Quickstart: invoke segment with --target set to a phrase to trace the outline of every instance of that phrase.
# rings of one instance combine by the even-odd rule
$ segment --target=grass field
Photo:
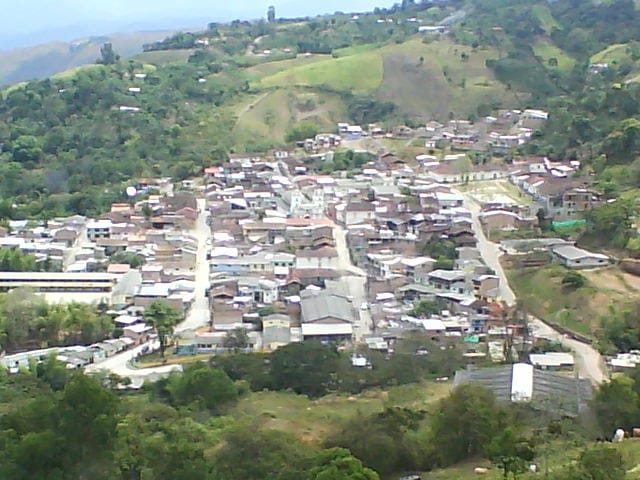
[[[546,39],[539,39],[533,46],[533,48],[535,55],[541,57],[546,67],[550,67],[549,63],[549,59],[554,58],[558,61],[557,69],[563,72],[569,72],[573,67],[575,63],[575,60],[551,42],[551,40],[544,38]]]
[[[354,93],[365,93],[374,91],[382,83],[383,71],[382,59],[377,50],[356,55],[334,59],[333,58],[305,65],[298,66],[264,77],[253,86],[257,88],[300,86],[326,86],[337,91],[348,91]]]
[[[450,392],[451,384],[425,382],[421,384],[412,384],[394,387],[384,391],[375,390],[352,396],[332,395],[316,400],[311,400],[306,397],[287,392],[255,392],[242,399],[229,414],[260,419],[265,427],[286,431],[299,435],[306,441],[320,441],[356,415],[368,415],[381,411],[387,406],[402,406],[420,409],[428,409],[436,401],[446,396]]]
[[[147,64],[158,65],[163,65],[171,63],[185,62],[193,52],[193,49],[182,49],[178,50],[165,50],[144,52],[134,57],[134,60]]]
[[[581,272],[587,279],[587,285],[574,291],[563,288],[561,282],[568,270],[558,265],[548,265],[540,268],[507,269],[509,282],[520,302],[533,314],[543,319],[559,323],[574,331],[590,336],[596,336],[600,325],[601,318],[609,314],[611,306],[619,307],[640,292],[640,279],[622,271],[617,267]]]
[[[286,71],[292,68],[300,67],[331,59],[331,55],[317,55],[307,56],[301,55],[296,58],[262,63],[248,68],[245,71],[248,75],[251,81],[255,82],[265,77],[273,75],[283,71]]]
[[[233,108],[234,114],[238,117],[234,130],[238,143],[243,143],[248,141],[257,142],[270,142],[274,143],[283,142],[286,131],[292,124],[302,121],[312,122],[324,131],[333,131],[337,122],[342,121],[345,117],[345,106],[339,95],[323,92],[321,93],[305,88],[291,89],[278,88],[264,92],[256,96],[252,96]]]
[[[470,461],[445,469],[441,469],[426,473],[423,478],[431,480],[469,480],[481,478],[487,480],[503,480],[502,471],[490,465],[488,461],[481,459],[477,461]],[[567,441],[555,443],[547,447],[548,452],[546,454],[549,472],[554,479],[553,473],[577,461],[579,454],[587,445],[579,446]],[[610,444],[621,451],[625,459],[628,470],[627,479],[632,480],[640,479],[640,472],[638,468],[640,461],[640,439],[630,439],[618,444]],[[530,480],[542,478],[546,478],[545,455],[538,451],[538,456],[534,461],[538,468],[538,473],[525,473],[518,477],[523,480]],[[474,467],[489,467],[487,474],[480,476],[474,473]],[[397,478],[397,476],[383,480],[389,480]]]
[[[498,104],[507,107],[519,104],[514,92],[509,92],[503,84],[495,79],[492,72],[486,67],[486,60],[499,57],[497,51],[488,48],[474,51],[469,47],[457,44],[447,39],[436,40],[426,44],[417,38],[398,45],[390,45],[379,50],[382,55],[384,66],[384,76],[382,84],[376,94],[379,98],[394,102],[404,113],[425,119],[436,118],[444,121],[451,115],[465,117],[476,112],[478,104]]]
[[[609,63],[620,60],[628,56],[626,52],[627,44],[614,44],[599,52],[593,55],[590,60],[591,63]]]
[[[552,15],[548,7],[544,5],[536,5],[531,8],[531,12],[539,21],[542,27],[545,31],[547,35],[550,35],[553,29],[562,27],[559,24]]]

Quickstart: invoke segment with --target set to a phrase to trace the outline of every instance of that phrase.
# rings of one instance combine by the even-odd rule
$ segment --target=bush
[[[582,274],[572,271],[568,271],[565,275],[562,280],[561,284],[565,287],[571,290],[575,290],[584,287],[586,283],[586,278]]]

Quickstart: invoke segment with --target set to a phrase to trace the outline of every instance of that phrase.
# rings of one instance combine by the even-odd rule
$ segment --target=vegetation
[[[14,351],[26,348],[38,348],[82,344],[88,345],[109,337],[113,330],[113,323],[110,317],[97,312],[95,306],[75,303],[65,304],[48,304],[29,290],[16,289],[11,292],[0,294],[0,350]]]
[[[155,300],[145,309],[144,316],[145,321],[151,326],[153,326],[157,334],[160,345],[160,351],[162,356],[164,356],[168,341],[173,332],[174,327],[184,318],[182,313],[167,305],[167,303],[161,300]]]

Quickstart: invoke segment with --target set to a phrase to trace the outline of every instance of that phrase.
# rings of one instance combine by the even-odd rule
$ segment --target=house
[[[427,277],[429,285],[439,290],[443,290],[455,292],[462,294],[468,290],[464,272],[457,270],[445,270],[439,269],[428,273]]]
[[[301,321],[304,323],[323,323],[327,324],[334,323],[353,323],[355,320],[355,311],[350,301],[345,297],[337,293],[331,292],[327,290],[323,290],[318,292],[312,291],[308,291],[302,292],[301,303]]]
[[[506,210],[492,210],[479,213],[479,219],[481,224],[487,232],[499,230],[516,230],[523,227],[530,227],[535,223],[535,219],[524,219],[516,213]]]
[[[551,248],[552,257],[557,261],[566,267],[572,269],[582,269],[604,267],[609,265],[611,261],[610,257],[602,254],[594,253],[588,251],[571,245],[558,245]]]
[[[270,351],[287,344],[291,342],[291,318],[287,315],[273,314],[264,317],[262,320],[263,332],[263,339],[262,344],[264,350]]]
[[[531,364],[536,368],[544,370],[572,370],[574,366],[575,362],[573,355],[571,353],[559,352],[547,352],[549,353],[537,354],[530,354],[529,357]]]
[[[495,275],[491,275],[485,274],[486,275],[481,275],[472,279],[474,294],[477,298],[486,299],[495,299],[499,294],[499,277]]]
[[[295,269],[301,269],[310,268],[314,269],[327,268],[338,268],[339,264],[339,260],[337,250],[332,247],[325,246],[317,249],[313,249],[301,250],[296,253],[295,262],[296,262]]]
[[[345,204],[336,205],[336,220],[340,223],[346,226],[355,225],[375,220],[375,207],[371,202],[358,201],[356,202],[351,202],[345,205]]]
[[[109,238],[111,233],[112,224],[111,220],[92,220],[87,223],[87,236],[91,241],[95,241],[101,238]]]

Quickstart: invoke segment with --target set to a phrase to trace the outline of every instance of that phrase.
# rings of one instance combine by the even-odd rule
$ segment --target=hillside
[[[100,55],[100,47],[106,42],[111,42],[115,50],[124,60],[141,52],[144,44],[153,42],[164,38],[172,33],[171,31],[153,31],[151,32],[142,32],[117,34],[101,37],[94,37],[69,43],[63,42],[52,42],[32,47],[0,51],[0,86],[35,79],[42,79],[78,66],[94,63]]]
[[[210,24],[205,31],[180,33],[146,45],[145,52],[109,65],[70,71],[45,82],[33,82],[6,92],[0,110],[1,173],[0,196],[17,200],[22,215],[96,211],[122,195],[123,184],[130,176],[168,174],[180,180],[199,171],[202,166],[220,160],[230,151],[260,151],[285,143],[286,134],[300,122],[312,123],[321,131],[334,131],[337,122],[421,125],[432,119],[443,121],[453,118],[479,119],[503,108],[545,108],[551,112],[550,120],[521,153],[583,160],[617,191],[637,186],[639,175],[620,171],[619,164],[631,164],[640,150],[640,142],[633,135],[640,110],[638,75],[640,29],[636,7],[627,0],[605,3],[566,1],[552,3],[497,0],[485,2],[472,0],[439,5],[417,4],[358,15],[338,14],[293,21]],[[102,38],[77,47],[76,57],[94,58]],[[446,22],[448,34],[419,33],[418,26]],[[589,63],[608,63],[604,72],[594,72]],[[127,47],[113,39],[115,51],[126,55]],[[150,37],[134,37],[129,45],[148,42]],[[118,113],[118,108],[131,106],[136,114]],[[135,79],[133,74],[147,71],[145,80]],[[51,62],[41,62],[40,68],[51,68]],[[22,73],[32,68],[25,62]],[[593,159],[607,157],[605,164]],[[21,185],[11,181],[22,177]]]

